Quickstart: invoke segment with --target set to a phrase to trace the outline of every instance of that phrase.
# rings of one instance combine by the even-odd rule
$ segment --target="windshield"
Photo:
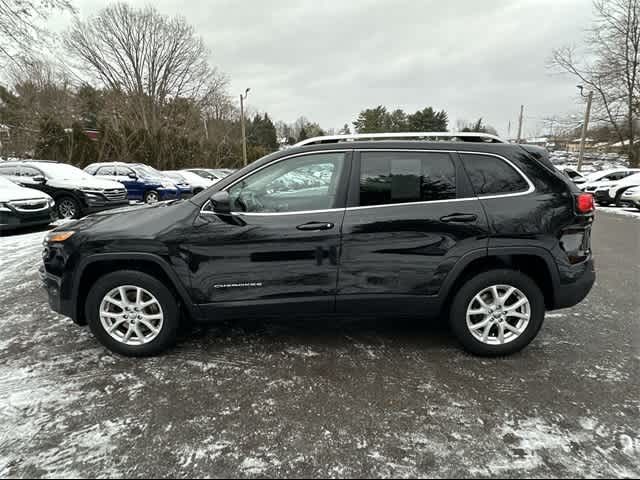
[[[166,175],[175,180],[182,182],[186,182],[187,180],[183,174],[182,173],[174,172],[164,172],[165,174]]]
[[[63,180],[86,179],[93,179],[93,177],[79,168],[67,164],[51,163],[40,163],[36,166],[39,170],[43,171],[48,178]]]
[[[155,178],[165,178],[168,176],[152,167],[145,165],[135,165],[135,170],[140,173],[144,176]]]

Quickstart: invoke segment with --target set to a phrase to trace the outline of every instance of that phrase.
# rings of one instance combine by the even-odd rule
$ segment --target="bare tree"
[[[54,11],[74,11],[70,0],[0,0],[0,65],[8,63],[15,63],[26,58],[31,58],[44,38],[48,35],[42,24]]]
[[[596,121],[604,120],[612,126],[621,142],[628,142],[628,153],[631,165],[640,166],[640,150],[636,145],[636,123],[640,109],[639,95],[640,89],[640,0],[594,0],[594,7],[596,20],[586,39],[586,51],[583,58],[577,58],[576,48],[564,47],[553,52],[553,66],[576,77],[585,87],[594,91],[594,117]]]
[[[65,44],[71,53],[100,80],[107,89],[125,93],[137,100],[136,119],[148,132],[156,131],[161,123],[159,115],[162,108],[177,98],[197,99],[206,92],[216,74],[207,61],[209,53],[202,39],[196,36],[193,28],[182,18],[172,18],[161,15],[152,7],[136,9],[122,3],[109,6],[87,21],[77,20],[65,36]]]

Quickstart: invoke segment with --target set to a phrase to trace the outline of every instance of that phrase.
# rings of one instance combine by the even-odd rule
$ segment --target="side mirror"
[[[230,215],[231,213],[230,197],[228,191],[218,191],[212,195],[211,200],[213,211],[215,214],[222,215]]]
[[[46,183],[46,179],[44,176],[40,175],[33,177],[33,179],[32,179],[35,184],[44,184]]]
[[[130,179],[137,180],[137,178],[138,178],[136,174],[132,172],[131,172],[127,175]]]

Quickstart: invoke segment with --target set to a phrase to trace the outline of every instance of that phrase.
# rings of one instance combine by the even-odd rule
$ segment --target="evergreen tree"
[[[407,122],[409,131],[416,132],[447,132],[448,117],[447,113],[443,110],[439,112],[435,112],[432,107],[427,107],[412,114],[408,116]]]
[[[354,127],[358,133],[380,133],[389,132],[391,124],[390,117],[385,106],[380,105],[372,109],[368,109],[361,111],[356,121],[353,122]]]

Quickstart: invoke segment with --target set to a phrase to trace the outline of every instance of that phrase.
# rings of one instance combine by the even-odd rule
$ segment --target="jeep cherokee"
[[[51,231],[45,241],[43,278],[52,308],[82,325],[87,324],[99,341],[114,352],[131,356],[155,355],[173,345],[181,320],[205,321],[260,315],[356,315],[407,314],[422,317],[447,316],[455,336],[468,351],[481,355],[505,355],[521,350],[535,338],[542,325],[546,311],[573,306],[586,297],[596,279],[590,241],[595,206],[591,194],[582,192],[565,176],[556,170],[541,151],[503,142],[496,137],[476,134],[384,134],[323,137],[306,140],[293,148],[268,155],[224,179],[193,198],[97,214]]]

